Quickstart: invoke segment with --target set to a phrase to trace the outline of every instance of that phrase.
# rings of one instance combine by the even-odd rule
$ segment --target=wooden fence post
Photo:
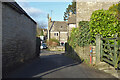
[[[96,63],[99,63],[100,61],[100,46],[101,44],[100,39],[100,35],[98,35],[100,34],[96,35]]]

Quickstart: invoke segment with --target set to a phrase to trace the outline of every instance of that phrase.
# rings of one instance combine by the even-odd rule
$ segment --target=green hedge
[[[74,48],[78,45],[78,40],[79,34],[78,36],[79,30],[79,28],[73,28],[71,32],[70,38],[69,38],[68,42],[71,47]]]
[[[71,48],[75,48],[77,46],[84,46],[89,44],[89,22],[87,21],[83,21],[79,22],[79,28],[74,28],[72,29],[70,37],[68,41],[69,45],[73,47]]]
[[[99,34],[103,36],[104,38],[109,37],[114,37],[114,34],[118,33],[116,34],[120,33],[120,27],[119,22],[117,18],[117,13],[115,11],[103,10],[98,10],[93,12],[91,17],[90,20],[89,24],[90,28],[89,26],[90,31],[91,39],[90,37],[90,42],[94,44],[96,43],[95,40],[96,33],[97,34]]]

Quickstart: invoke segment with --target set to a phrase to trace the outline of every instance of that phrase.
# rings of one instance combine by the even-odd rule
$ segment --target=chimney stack
[[[69,17],[73,16],[72,15],[72,12],[69,12]]]

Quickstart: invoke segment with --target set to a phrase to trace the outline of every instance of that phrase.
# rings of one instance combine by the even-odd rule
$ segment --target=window
[[[58,33],[54,33],[54,36],[58,36]]]
[[[62,26],[61,27],[62,29]]]
[[[54,33],[54,36],[56,36],[56,33]]]

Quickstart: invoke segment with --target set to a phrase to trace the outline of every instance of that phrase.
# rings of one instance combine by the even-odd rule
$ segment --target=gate
[[[114,38],[102,38],[101,36],[101,43],[100,48],[101,46],[100,53],[100,60],[105,62],[115,67],[116,68],[120,68],[120,45],[118,45],[119,43],[118,44],[119,41],[117,40],[120,40],[120,36],[119,39],[117,36],[116,38],[116,34]]]

